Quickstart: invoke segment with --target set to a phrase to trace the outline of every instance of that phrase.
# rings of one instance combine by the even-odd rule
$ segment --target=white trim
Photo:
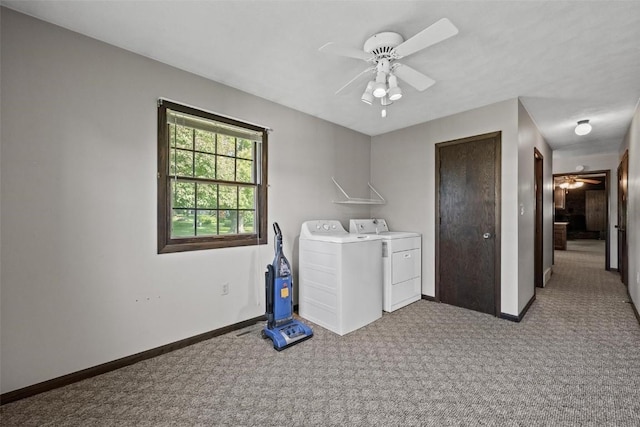
[[[544,276],[543,287],[545,287],[551,278],[553,271],[552,267],[550,267],[545,271]]]

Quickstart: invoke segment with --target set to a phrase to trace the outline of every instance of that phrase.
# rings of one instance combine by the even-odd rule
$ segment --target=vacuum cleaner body
[[[310,338],[314,335],[311,328],[293,317],[292,280],[291,267],[282,250],[282,235],[278,223],[273,223],[276,238],[275,247],[275,256],[272,264],[268,265],[265,273],[266,305],[267,324],[262,332],[263,339],[270,338],[275,349],[279,351]]]

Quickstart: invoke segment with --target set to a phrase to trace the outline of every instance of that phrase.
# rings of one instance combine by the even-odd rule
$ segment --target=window
[[[247,245],[266,244],[267,132],[264,128],[160,99],[158,110],[158,253],[176,252]]]

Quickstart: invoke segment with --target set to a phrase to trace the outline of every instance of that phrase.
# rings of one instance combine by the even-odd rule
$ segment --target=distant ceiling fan
[[[573,189],[581,187],[586,183],[593,184],[599,184],[601,181],[593,179],[589,179],[581,178],[576,175],[567,175],[557,178],[556,179],[556,185],[561,188],[566,189]]]
[[[384,32],[378,33],[367,39],[362,50],[336,43],[329,42],[318,49],[322,52],[363,60],[372,64],[336,91],[336,95],[366,73],[375,74],[375,80],[370,80],[361,98],[362,101],[368,104],[372,104],[375,98],[379,98],[382,106],[388,105],[402,97],[402,91],[398,84],[398,78],[420,91],[424,91],[435,83],[433,79],[410,67],[396,61],[458,34],[458,30],[447,18],[443,18],[407,40],[397,33],[393,32]],[[387,111],[383,109],[383,118]]]

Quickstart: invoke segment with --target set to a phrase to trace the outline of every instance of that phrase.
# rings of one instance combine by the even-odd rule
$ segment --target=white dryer
[[[300,234],[299,249],[299,277],[298,284],[299,296],[298,307],[300,316],[327,329],[340,335],[345,335],[382,317],[382,237],[374,235],[355,235],[347,232],[338,220],[316,220],[303,223]]]
[[[382,219],[351,219],[350,224],[350,232],[355,234],[379,236],[383,238],[383,309],[387,312],[391,312],[421,299],[421,234],[413,232],[395,232],[389,231],[386,221]]]

